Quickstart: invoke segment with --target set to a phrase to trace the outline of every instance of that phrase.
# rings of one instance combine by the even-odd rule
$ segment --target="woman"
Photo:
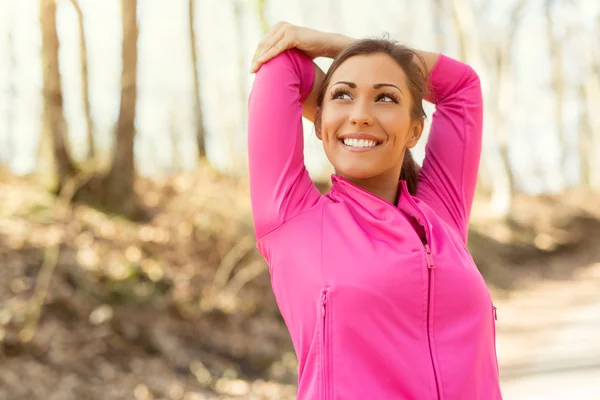
[[[466,247],[469,216],[474,193],[481,148],[482,98],[478,76],[469,66],[439,54],[415,51],[386,40],[358,40],[280,23],[267,34],[257,49],[252,71],[257,73],[249,102],[249,147],[251,198],[258,248],[269,264],[273,289],[282,315],[289,329],[299,361],[298,399],[501,399],[495,345],[495,310],[485,284]],[[334,170],[332,191],[323,196],[315,188],[303,163],[302,115],[314,121],[316,133]],[[424,125],[423,98],[436,104],[423,167],[418,172],[408,150],[418,142]],[[320,56],[336,58],[325,76],[311,60]]]

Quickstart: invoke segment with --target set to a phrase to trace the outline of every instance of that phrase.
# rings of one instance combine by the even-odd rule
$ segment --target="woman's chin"
[[[345,165],[340,167],[336,166],[335,170],[337,175],[341,176],[349,180],[362,180],[371,178],[378,175],[378,172],[374,168],[370,168],[364,165]]]

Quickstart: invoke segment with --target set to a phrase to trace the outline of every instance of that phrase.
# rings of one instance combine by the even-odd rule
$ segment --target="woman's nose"
[[[373,123],[373,118],[371,113],[367,106],[358,104],[354,108],[350,120],[351,124],[355,126],[371,126]]]

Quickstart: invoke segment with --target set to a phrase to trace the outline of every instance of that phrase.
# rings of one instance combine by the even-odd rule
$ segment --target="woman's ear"
[[[321,125],[321,108],[317,107],[315,115],[315,118],[314,123],[316,135],[319,140],[322,140]]]
[[[410,131],[409,136],[407,139],[407,148],[411,148],[415,147],[419,140],[422,134],[424,127],[424,119],[420,119],[414,122],[413,121]]]

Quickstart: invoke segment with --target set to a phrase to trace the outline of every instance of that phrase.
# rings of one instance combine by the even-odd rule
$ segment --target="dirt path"
[[[507,298],[495,301],[498,308],[497,335],[497,349],[499,360],[504,400],[593,400],[600,399],[600,262],[579,271],[572,281],[550,281],[534,283],[526,289],[516,291]]]

